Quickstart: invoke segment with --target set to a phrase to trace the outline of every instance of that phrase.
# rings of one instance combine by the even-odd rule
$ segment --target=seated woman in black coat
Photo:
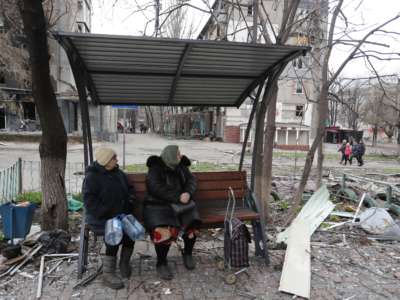
[[[167,261],[167,255],[172,241],[175,241],[180,231],[183,231],[184,249],[182,254],[185,267],[190,270],[195,268],[195,264],[192,256],[192,251],[195,243],[197,231],[196,229],[200,223],[200,218],[196,207],[192,198],[196,190],[197,183],[195,178],[188,169],[190,162],[188,158],[181,155],[178,146],[174,145],[170,145],[163,150],[161,156],[152,156],[148,158],[147,165],[149,169],[146,180],[147,192],[144,203],[144,219],[145,225],[151,236],[157,255],[157,271],[162,279],[169,280],[173,278],[172,272],[169,268]],[[184,210],[184,212],[178,212],[178,210]]]
[[[84,203],[86,211],[86,221],[94,232],[103,235],[104,233],[106,221],[122,213],[129,214],[133,213],[133,206],[135,198],[133,187],[129,185],[126,175],[119,169],[117,156],[114,150],[107,148],[98,148],[95,154],[96,161],[87,168],[82,191]],[[103,263],[103,284],[114,289],[119,289],[123,287],[123,281],[115,274],[116,266],[116,256],[119,249],[119,245],[113,246],[105,244],[106,248],[105,256],[102,257]],[[120,257],[120,270],[122,277],[129,278],[131,274],[130,260],[134,247],[134,243],[125,233],[121,241],[122,247]]]

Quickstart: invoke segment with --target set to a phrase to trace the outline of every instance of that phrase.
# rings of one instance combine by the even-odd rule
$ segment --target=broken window
[[[0,84],[5,84],[6,82],[5,81],[5,77],[3,73],[1,71],[0,73]]]
[[[253,14],[253,5],[251,4],[246,8],[248,8],[247,11],[247,16],[252,16]]]
[[[5,109],[4,107],[0,107],[0,129],[5,129],[6,127],[6,114]]]
[[[304,113],[304,105],[296,105],[296,109],[295,113],[296,117],[303,117]]]
[[[25,121],[27,119],[32,120],[36,120],[35,105],[33,102],[23,102],[22,104],[23,108],[24,116]]]
[[[303,94],[303,87],[301,82],[299,81],[296,82],[295,90],[295,94]]]

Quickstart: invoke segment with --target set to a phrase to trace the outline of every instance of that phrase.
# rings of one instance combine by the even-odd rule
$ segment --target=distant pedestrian
[[[360,140],[359,146],[360,148],[360,153],[358,161],[359,165],[359,166],[363,166],[364,163],[363,158],[364,155],[366,150],[365,143],[364,145],[363,140]]]
[[[341,159],[340,164],[342,164],[345,160],[345,150],[347,141],[344,139],[342,142],[341,146],[339,147],[338,152],[341,152],[342,156],[341,154]]]
[[[345,147],[345,165],[347,165],[347,161],[349,161],[350,166],[352,163],[351,159],[352,153],[352,149],[350,145],[350,143],[347,143]]]

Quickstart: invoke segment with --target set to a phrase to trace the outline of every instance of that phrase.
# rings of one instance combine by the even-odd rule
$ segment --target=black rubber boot
[[[121,276],[124,278],[129,278],[131,275],[131,268],[130,261],[133,251],[133,249],[135,248],[131,247],[122,246],[120,257],[120,262],[119,264]]]
[[[157,272],[160,278],[164,280],[172,280],[173,278],[174,277],[172,272],[171,269],[170,269],[167,261],[166,261],[162,263],[157,263],[156,270],[157,268]]]
[[[173,275],[168,265],[167,256],[170,246],[171,245],[166,245],[160,244],[162,245],[155,245],[155,248],[157,256],[157,264],[156,266],[157,272],[160,278],[164,280],[169,280],[173,279]]]
[[[183,257],[183,262],[186,269],[191,270],[195,269],[196,265],[192,255],[193,248],[196,240],[196,237],[191,238],[191,239],[186,236],[183,237],[184,243],[184,249],[182,253]]]
[[[104,285],[113,289],[120,289],[124,287],[124,285],[122,281],[116,274],[116,257],[114,256],[102,256],[103,266],[103,274],[102,278],[103,282]]]

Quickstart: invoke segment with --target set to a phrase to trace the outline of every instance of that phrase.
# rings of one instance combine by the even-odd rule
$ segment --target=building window
[[[5,77],[3,73],[1,71],[0,73],[0,84],[5,84],[6,82],[5,81]]]
[[[303,117],[304,115],[304,105],[296,105],[296,109],[295,114],[296,117]]]
[[[22,102],[23,109],[24,115],[24,119],[32,120],[36,120],[35,105],[33,102]]]
[[[303,94],[303,87],[301,82],[299,81],[297,81],[295,87],[295,94]]]
[[[253,14],[253,6],[251,3],[249,6],[248,4],[247,11],[247,16],[252,16]]]
[[[303,62],[302,58],[297,58],[299,59],[294,59],[292,62],[293,67],[294,67],[298,69],[302,69],[303,67]]]

